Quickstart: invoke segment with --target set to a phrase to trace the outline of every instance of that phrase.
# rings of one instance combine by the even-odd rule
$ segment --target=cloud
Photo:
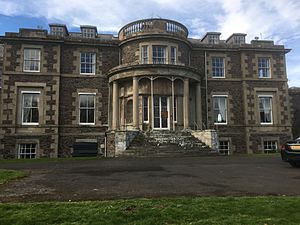
[[[97,25],[100,32],[111,32],[116,34],[120,28],[126,24],[135,20],[146,18],[157,17],[167,18],[179,21],[188,27],[190,36],[194,38],[200,38],[208,31],[220,31],[222,34],[221,38],[226,39],[233,33],[247,33],[247,41],[251,40],[256,36],[268,39],[272,39],[277,43],[284,44],[295,51],[289,54],[289,69],[291,75],[290,79],[299,82],[300,78],[297,78],[296,74],[300,74],[299,67],[294,65],[299,61],[293,60],[296,56],[295,52],[300,52],[300,7],[300,0],[200,0],[149,0],[145,1],[135,0],[49,0],[0,0],[0,14],[8,16],[25,16],[35,18],[44,18],[50,23],[54,22],[65,23],[71,29],[82,24],[91,25]]]

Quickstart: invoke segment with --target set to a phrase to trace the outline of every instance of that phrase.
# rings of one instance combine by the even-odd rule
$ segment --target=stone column
[[[117,81],[113,81],[113,85],[112,108],[112,129],[114,130],[119,128],[119,90],[118,83]]]
[[[202,130],[202,110],[201,93],[201,84],[199,81],[196,85],[196,121],[198,129]]]
[[[184,125],[184,129],[188,129],[189,127],[189,79],[187,78],[185,79],[184,80],[184,88],[183,105],[183,117]]]
[[[139,106],[138,102],[139,104],[138,97],[138,81],[137,77],[133,77],[133,90],[132,88],[133,92],[133,126],[135,129],[139,129]]]
[[[152,131],[153,127],[153,117],[154,119],[153,112],[153,77],[151,77],[150,82],[150,86],[151,90],[150,90],[151,92],[149,104],[149,127]]]

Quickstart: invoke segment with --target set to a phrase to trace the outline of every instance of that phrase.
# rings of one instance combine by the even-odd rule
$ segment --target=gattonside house
[[[0,158],[30,158],[98,154],[102,153],[106,156],[159,154],[167,150],[180,153],[217,151],[228,154],[243,153],[259,153],[273,151],[279,148],[279,144],[292,138],[291,116],[287,80],[285,56],[290,50],[281,45],[275,45],[273,41],[256,39],[246,44],[246,34],[234,33],[225,40],[220,40],[220,32],[208,32],[200,39],[188,38],[188,29],[179,22],[166,19],[145,19],[130,23],[121,28],[117,37],[97,32],[97,27],[85,25],[80,27],[80,32],[69,32],[64,24],[50,24],[50,31],[42,29],[20,29],[18,33],[8,32],[0,38],[1,103]]]

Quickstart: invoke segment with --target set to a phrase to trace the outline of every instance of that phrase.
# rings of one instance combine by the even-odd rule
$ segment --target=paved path
[[[0,168],[21,169],[30,171],[30,176],[21,180],[9,183],[0,187],[0,201],[33,201],[56,200],[88,200],[121,198],[144,197],[173,196],[242,196],[265,195],[300,195],[300,169],[292,168],[289,164],[282,162],[279,156],[233,156],[231,157],[195,157],[173,158],[126,158],[83,160],[74,160],[54,162],[14,163],[0,165]]]

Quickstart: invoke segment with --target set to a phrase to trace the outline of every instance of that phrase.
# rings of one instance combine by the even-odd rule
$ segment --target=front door
[[[153,106],[154,114],[154,129],[169,129],[169,114],[168,110],[169,106],[169,101],[168,97],[164,96],[155,96],[154,99],[154,108]]]

